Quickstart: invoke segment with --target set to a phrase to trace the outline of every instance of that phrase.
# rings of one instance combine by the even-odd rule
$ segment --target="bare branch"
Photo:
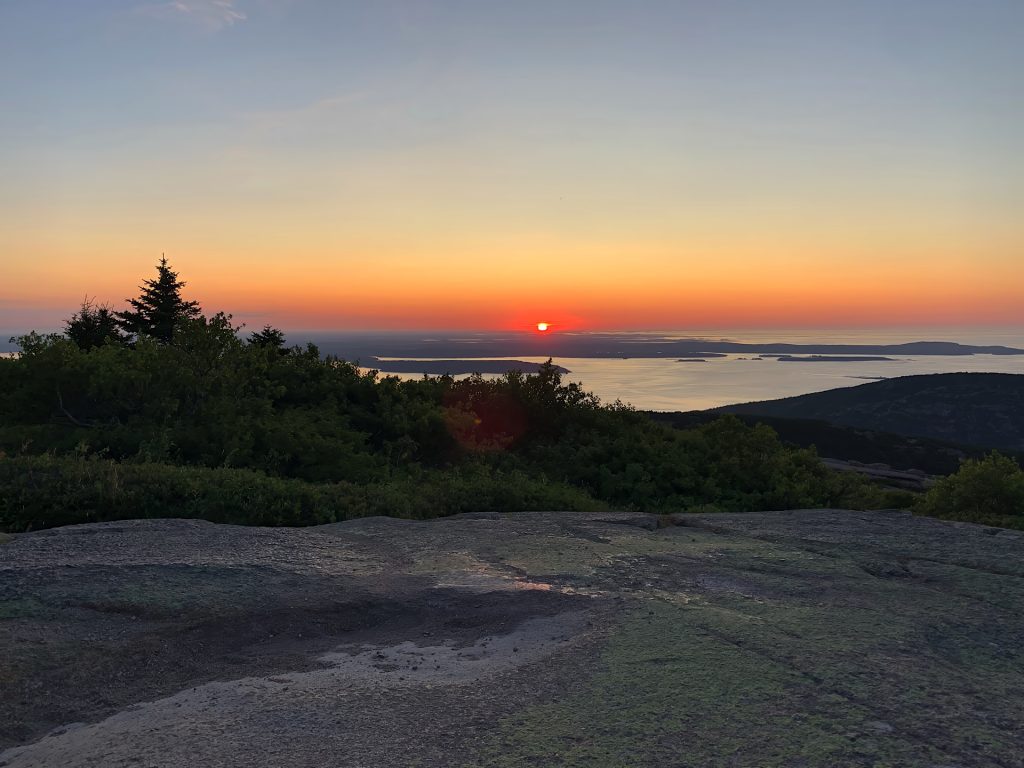
[[[93,428],[94,425],[82,422],[76,418],[65,408],[59,387],[57,387],[56,391],[59,407],[63,414],[75,425],[85,428]]]

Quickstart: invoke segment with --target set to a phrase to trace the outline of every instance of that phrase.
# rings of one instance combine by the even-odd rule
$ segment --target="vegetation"
[[[10,457],[0,461],[0,486],[4,492],[0,505],[0,525],[12,531],[107,520],[147,518],[197,518],[221,523],[278,526],[312,525],[371,515],[386,515],[422,519],[462,512],[562,509],[599,510],[605,506],[573,487],[515,472],[488,472],[482,467],[463,467],[445,472],[422,470],[380,481],[358,484],[349,482],[317,483],[271,476],[249,470],[179,466],[149,462],[118,462],[86,456],[59,457],[46,455]]]
[[[140,336],[148,336],[162,343],[170,343],[177,324],[183,320],[200,317],[200,308],[197,302],[184,300],[181,296],[181,290],[185,284],[170,267],[163,256],[158,266],[157,278],[144,281],[139,298],[128,299],[130,309],[117,314],[122,329],[128,333]]]
[[[1024,375],[992,373],[945,373],[899,377],[776,400],[726,406],[717,410],[721,412],[790,419],[820,420],[856,429],[893,433],[1010,452],[1024,452]]]
[[[267,324],[262,330],[251,334],[248,343],[258,346],[270,347],[281,351],[281,353],[286,354],[288,350],[286,348],[286,337],[282,331]]]
[[[937,482],[915,506],[916,513],[942,518],[1024,530],[1024,471],[1015,460],[995,451],[982,459],[965,461],[957,473]]]
[[[918,469],[930,475],[947,475],[956,472],[965,458],[984,458],[990,449],[929,438],[909,436],[877,430],[851,427],[818,420],[756,415],[736,414],[739,419],[749,425],[763,423],[771,427],[786,444],[808,448],[813,446],[821,456],[869,464],[882,463],[896,469]],[[651,418],[684,430],[722,417],[722,411],[691,411],[687,412],[648,412]],[[1005,451],[1009,455],[1024,460],[1024,453]]]
[[[66,321],[65,330],[67,337],[79,347],[86,350],[101,346],[107,343],[123,343],[125,339],[121,331],[121,325],[116,315],[108,305],[97,305],[87,297],[83,302],[79,311]]]
[[[153,516],[191,516],[226,522],[283,525],[319,523],[370,513],[423,517],[477,510],[626,508],[663,512],[689,510],[732,511],[824,506],[878,507],[903,501],[855,477],[827,471],[813,451],[786,448],[772,429],[727,417],[686,430],[671,429],[619,403],[606,406],[575,384],[565,384],[550,361],[536,376],[512,372],[496,379],[438,377],[409,382],[364,371],[341,359],[322,357],[315,346],[285,348],[282,332],[268,326],[244,341],[228,315],[204,316],[179,294],[183,285],[164,259],[131,310],[120,315],[127,336],[108,329],[109,310],[88,304],[68,322],[67,334],[28,334],[17,339],[21,354],[0,363],[0,529],[21,530],[74,522]],[[84,315],[92,323],[90,333],[76,333]]]

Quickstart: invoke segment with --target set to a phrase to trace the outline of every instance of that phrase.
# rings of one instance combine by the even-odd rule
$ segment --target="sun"
[[[546,332],[549,328],[549,324],[546,322],[538,322],[536,325],[537,331],[542,332]]]

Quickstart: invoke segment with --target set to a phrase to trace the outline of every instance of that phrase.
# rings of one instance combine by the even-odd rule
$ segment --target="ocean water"
[[[783,362],[770,358],[756,360],[730,355],[723,358],[712,358],[704,362],[676,362],[672,360],[635,358],[625,359],[560,358],[553,361],[571,371],[564,379],[577,382],[606,402],[621,401],[643,410],[672,411],[698,410],[736,403],[779,398],[856,385],[883,378],[921,374],[956,372],[996,372],[1024,374],[1024,356],[932,356],[873,362]],[[420,378],[414,374],[386,374],[405,379]],[[518,358],[530,362],[544,362],[542,358]]]
[[[578,383],[607,402],[621,401],[643,410],[670,411],[698,410],[730,404],[779,398],[856,385],[884,378],[923,374],[957,372],[995,372],[1024,374],[1024,355],[914,356],[891,355],[893,361],[836,362],[783,362],[770,357],[757,360],[751,354],[709,358],[704,362],[680,362],[670,359],[633,358],[625,359],[556,358],[554,362],[572,371],[564,378]],[[698,338],[758,343],[835,344],[897,344],[918,341],[950,341],[979,346],[996,345],[1024,348],[1024,328],[930,328],[923,330],[912,329],[828,330],[697,330],[649,332],[644,334],[679,338]],[[546,358],[518,357],[527,362],[543,362]],[[419,377],[413,374],[391,374],[406,379]]]

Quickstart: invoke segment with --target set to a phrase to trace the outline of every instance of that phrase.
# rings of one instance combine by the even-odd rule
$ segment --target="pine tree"
[[[86,296],[78,312],[65,321],[65,333],[80,349],[87,350],[100,346],[106,343],[122,343],[124,339],[119,327],[119,322],[117,317],[110,307],[104,304],[98,305]]]
[[[159,276],[154,280],[145,280],[140,289],[143,293],[136,299],[127,299],[131,309],[118,313],[118,319],[121,326],[127,333],[150,336],[162,343],[170,343],[176,325],[182,320],[196,318],[201,314],[198,302],[182,300],[181,290],[187,283],[178,280],[177,273],[170,268],[166,259],[163,255],[157,267]]]
[[[249,340],[249,344],[253,346],[266,347],[276,349],[284,354],[287,350],[285,348],[286,338],[284,332],[268,324],[260,331],[251,333]]]

